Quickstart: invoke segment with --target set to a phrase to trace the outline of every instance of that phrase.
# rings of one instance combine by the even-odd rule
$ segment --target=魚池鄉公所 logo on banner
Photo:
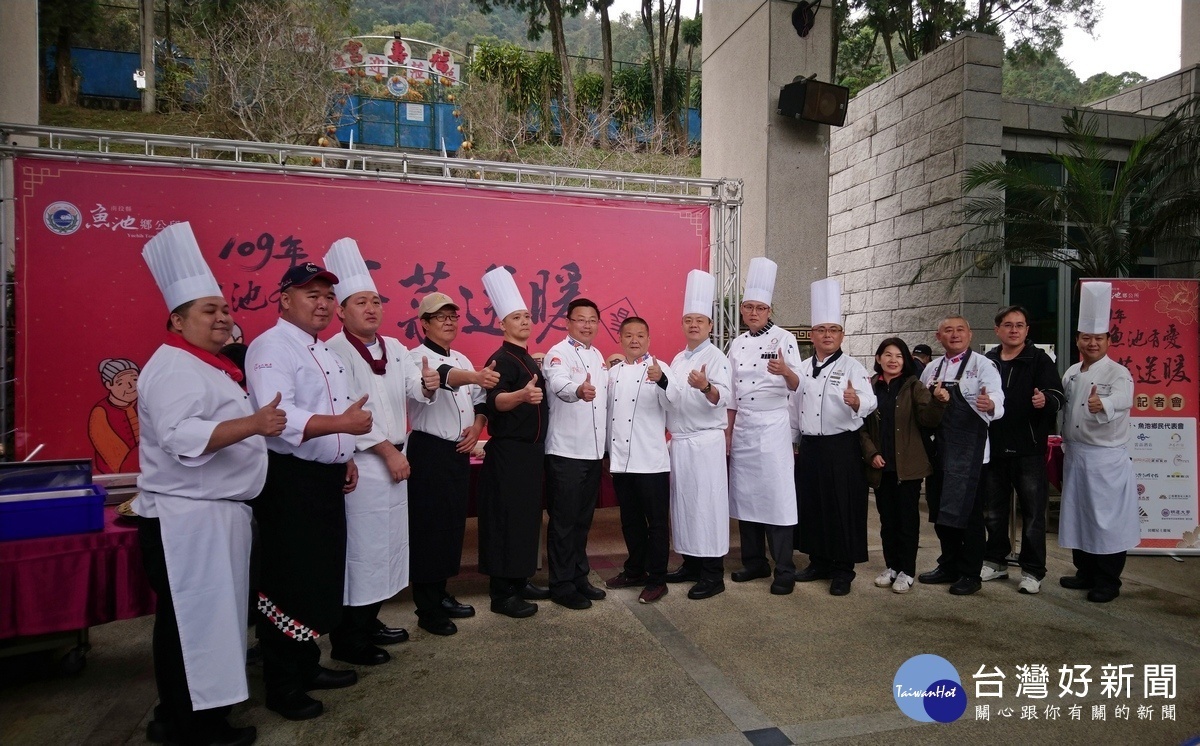
[[[967,696],[957,671],[949,661],[937,655],[923,654],[912,657],[900,666],[893,681],[893,696],[897,705],[907,716],[916,721],[948,723],[956,720],[963,715],[967,706]]]
[[[69,202],[61,201],[56,201],[47,206],[43,214],[43,220],[46,227],[55,234],[66,236],[76,232],[82,224],[82,215],[76,206]]]

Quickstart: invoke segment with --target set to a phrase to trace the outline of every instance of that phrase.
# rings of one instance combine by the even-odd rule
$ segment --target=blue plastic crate
[[[101,485],[89,485],[84,487],[33,491],[21,494],[0,495],[0,541],[83,533],[104,530],[103,508],[107,492]]]

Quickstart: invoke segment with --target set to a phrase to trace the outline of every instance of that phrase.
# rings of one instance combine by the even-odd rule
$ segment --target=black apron
[[[529,578],[536,572],[541,525],[544,463],[544,444],[540,442],[530,443],[514,439],[493,437],[485,446],[485,454],[478,485],[479,571],[489,576],[505,578]]]
[[[930,522],[955,528],[965,528],[977,497],[989,427],[962,394],[958,384],[964,373],[972,353],[968,348],[954,382],[942,382],[950,396],[935,436],[939,467],[939,478],[928,485],[927,496],[930,512]],[[931,390],[935,387],[944,362],[944,357],[933,376]]]
[[[868,486],[862,467],[862,456],[858,430],[823,436],[802,435],[795,470],[798,504],[797,548],[803,553],[829,561],[858,563],[868,561],[867,530]]]
[[[457,575],[460,570],[470,484],[470,456],[456,451],[458,444],[415,429],[410,434],[407,453],[412,467],[408,483],[408,501],[410,544],[410,576],[413,583],[429,583],[443,581]]]

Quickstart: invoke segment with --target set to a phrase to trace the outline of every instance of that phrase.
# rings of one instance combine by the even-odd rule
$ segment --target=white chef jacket
[[[705,430],[718,430],[723,432],[728,426],[727,408],[730,399],[731,383],[730,367],[728,359],[711,341],[705,340],[693,350],[683,350],[672,360],[668,374],[670,384],[667,393],[670,404],[667,413],[667,426],[673,437]],[[705,367],[705,375],[720,395],[716,404],[711,403],[703,393],[687,384],[687,376],[693,370]]]
[[[794,371],[798,372],[802,363],[794,334],[773,324],[756,335],[747,332],[741,334],[732,342],[728,356],[732,378],[731,400],[728,406],[730,410],[751,410],[760,411],[786,408],[790,392],[783,376],[767,373],[767,364],[781,349],[786,364]]]
[[[877,408],[877,400],[866,369],[861,363],[844,353],[838,359],[821,370],[817,377],[813,378],[814,356],[803,361],[800,372],[800,385],[791,398],[791,426],[795,434],[814,436],[826,436],[860,429],[864,420]],[[860,403],[857,412],[845,403],[843,396],[847,381],[851,382],[858,395]]]
[[[987,423],[1004,416],[1004,394],[1002,388],[1002,381],[996,364],[982,353],[973,350],[965,371],[957,383],[964,398],[973,408],[981,387],[986,388],[988,396],[994,404],[994,412],[988,413],[975,409],[976,414]],[[931,387],[934,383],[934,375],[941,365],[939,377],[943,382],[954,381],[958,374],[965,352],[948,359],[944,356],[932,359],[922,372],[921,380],[924,385]],[[983,463],[990,463],[990,438],[985,441]]]
[[[545,446],[545,454],[585,460],[600,460],[603,456],[607,441],[607,372],[603,356],[597,348],[587,346],[568,336],[548,351],[542,365],[547,385],[549,408],[549,423]],[[591,403],[579,399],[576,393],[578,387],[589,374],[597,395]]]
[[[218,423],[254,414],[246,394],[226,373],[179,348],[161,346],[143,368],[139,380],[140,461],[142,470],[137,482],[141,492],[133,507],[140,516],[159,519],[169,585],[177,619],[182,654],[191,703],[196,710],[236,704],[248,698],[245,665],[251,531],[251,510],[246,501],[257,496],[265,481],[267,466],[265,438],[255,435],[212,453],[203,453]]]
[[[610,473],[635,473],[644,474],[669,472],[670,468],[666,437],[666,408],[668,401],[666,389],[646,377],[652,358],[647,353],[632,363],[621,361],[608,371],[608,407],[610,426],[608,432],[609,441]],[[671,376],[670,369],[664,369],[669,384]]]
[[[486,403],[486,391],[478,385],[473,384],[454,388],[443,386],[439,391],[435,400],[426,405],[410,405],[409,410],[410,423],[413,430],[420,431],[447,441],[456,442],[461,441],[463,430],[472,426],[475,419],[475,406]],[[445,365],[468,371],[476,370],[469,359],[461,353],[452,350],[446,355],[424,343],[410,352],[414,363],[419,367],[421,357],[427,357],[430,367],[437,369]]]
[[[1125,447],[1129,437],[1129,413],[1133,403],[1134,382],[1128,369],[1105,356],[1091,365],[1087,371],[1083,371],[1081,362],[1071,366],[1064,375],[1063,382],[1067,403],[1064,412],[1063,438],[1103,447]],[[1102,412],[1090,414],[1087,403],[1094,384],[1103,406]]]
[[[363,408],[372,414],[372,426],[370,432],[355,437],[357,451],[363,452],[384,441],[402,445],[407,438],[408,426],[408,403],[424,406],[431,401],[423,396],[420,355],[415,356],[395,338],[378,335],[375,343],[366,347],[376,361],[381,355],[378,339],[383,339],[383,350],[389,358],[383,375],[375,375],[370,367],[341,331],[329,339],[326,344],[346,365],[350,383],[351,404],[365,394],[369,397]]]
[[[272,401],[278,391],[282,396],[279,407],[287,413],[287,423],[282,436],[267,438],[267,448],[272,451],[319,463],[343,463],[352,459],[355,448],[355,436],[339,433],[303,440],[304,430],[311,415],[339,415],[358,399],[350,396],[349,379],[344,363],[328,346],[281,317],[274,326],[252,341],[248,348],[245,362],[247,379],[252,405],[259,408]]]

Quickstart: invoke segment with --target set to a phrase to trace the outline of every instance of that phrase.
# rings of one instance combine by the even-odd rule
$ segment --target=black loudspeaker
[[[810,79],[800,79],[784,86],[781,90],[777,113],[783,116],[836,126],[843,126],[845,119],[849,96],[849,88]]]

